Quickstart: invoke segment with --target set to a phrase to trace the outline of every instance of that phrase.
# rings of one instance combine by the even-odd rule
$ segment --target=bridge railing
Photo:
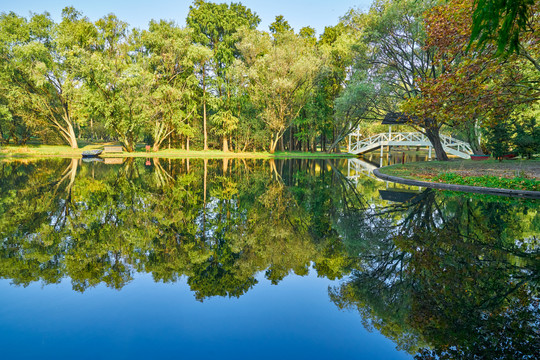
[[[365,147],[367,147],[371,145],[377,144],[384,141],[388,141],[388,133],[381,133],[372,136],[368,138],[360,140],[355,142],[352,148],[350,148],[349,152],[352,152],[357,151]]]
[[[466,153],[471,154],[473,153],[472,149],[468,143],[445,135],[440,135],[442,145],[447,147],[452,148],[458,151]]]
[[[352,136],[358,138],[361,134],[354,132],[356,133],[350,135],[348,151],[352,153],[358,153],[377,146],[394,145],[399,145],[399,143],[406,143],[413,146],[431,146],[431,143],[429,139],[425,134],[418,132],[407,132],[385,133],[380,133],[364,139],[353,142]],[[444,135],[440,135],[442,146],[466,154],[472,154],[473,152],[469,144],[463,141]]]

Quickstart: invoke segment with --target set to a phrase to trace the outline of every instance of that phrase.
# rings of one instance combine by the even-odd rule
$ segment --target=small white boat
[[[82,157],[85,158],[90,158],[99,156],[103,151],[104,150],[98,149],[94,150],[91,150],[82,152]]]

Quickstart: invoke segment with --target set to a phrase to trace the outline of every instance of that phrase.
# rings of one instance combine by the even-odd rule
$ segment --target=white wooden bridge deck
[[[360,140],[360,132],[354,132],[349,135],[348,152],[354,154],[360,154],[381,148],[381,157],[384,146],[424,146],[429,148],[429,157],[431,158],[432,145],[427,136],[419,132],[410,132],[406,133],[398,132],[381,133],[365,139]],[[470,160],[470,156],[473,152],[469,144],[463,141],[441,134],[440,136],[443,149],[449,154]]]

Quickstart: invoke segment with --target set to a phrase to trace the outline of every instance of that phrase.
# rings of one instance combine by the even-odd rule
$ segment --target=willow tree
[[[198,107],[196,90],[198,83],[194,70],[200,47],[192,44],[190,30],[180,28],[173,23],[164,21],[156,22],[151,20],[148,31],[142,31],[141,41],[148,59],[148,69],[153,75],[152,86],[148,104],[149,123],[154,143],[153,148],[156,152],[164,141],[174,133],[186,137],[188,142],[195,132],[193,126],[189,121],[196,112]]]
[[[247,91],[251,99],[260,108],[260,115],[271,134],[269,150],[274,153],[279,141],[308,100],[310,94],[309,90],[312,86],[314,78],[320,66],[321,62],[314,49],[306,40],[289,31],[274,35],[274,41],[268,33],[252,30],[244,30],[241,34],[241,39],[238,45],[244,61],[237,61],[236,66],[237,75],[247,78]]]
[[[62,22],[56,25],[47,13],[33,15],[29,20],[12,13],[0,15],[0,90],[7,101],[9,110],[13,116],[21,118],[32,127],[51,130],[73,148],[78,147],[74,126],[75,121],[73,112],[80,89],[81,83],[72,59],[76,57],[79,49],[91,47],[91,32],[87,32],[89,21],[72,8],[65,8],[62,13]]]
[[[147,63],[148,59],[143,53],[141,47],[140,34],[137,32],[129,33],[127,24],[121,21],[112,13],[96,21],[95,46],[87,52],[80,66],[80,72],[85,81],[85,91],[84,95],[85,105],[91,113],[99,114],[104,120],[105,127],[115,134],[122,142],[127,151],[134,151],[136,142],[140,134],[145,127],[149,116],[148,98],[152,81],[152,75],[148,69]]]

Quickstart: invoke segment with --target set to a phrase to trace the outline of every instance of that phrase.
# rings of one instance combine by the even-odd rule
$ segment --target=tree
[[[500,161],[502,161],[503,156],[509,153],[510,149],[511,135],[509,125],[509,123],[501,121],[495,124],[487,129],[487,137],[486,146],[487,150],[491,152],[492,156]]]
[[[237,127],[239,120],[236,116],[234,116],[231,110],[225,110],[219,109],[211,116],[211,120],[214,125],[213,129],[215,133],[223,139],[223,146],[222,150],[225,152],[228,152],[228,143],[227,138]]]
[[[236,33],[241,26],[253,29],[259,24],[261,18],[240,3],[222,4],[217,4],[203,0],[195,0],[186,19],[188,26],[194,30],[193,38],[195,42],[211,49],[213,55],[208,64],[201,67],[201,71],[203,94],[203,129],[205,141],[204,149],[207,150],[207,139],[206,126],[207,114],[206,110],[207,104],[207,81],[211,76],[211,85],[217,95],[220,106],[225,111],[233,111],[230,105],[230,91],[227,74],[238,52],[235,45],[236,39]],[[222,136],[223,149],[227,148],[227,135],[232,129],[221,129],[216,132]],[[222,114],[217,118],[223,118]]]
[[[72,8],[65,8],[62,13],[62,22],[55,25],[47,13],[34,15],[28,20],[13,13],[0,15],[0,54],[0,88],[7,102],[12,115],[37,128],[44,127],[52,130],[73,148],[78,148],[74,125],[75,120],[73,114],[81,84],[77,74],[76,64],[72,61],[82,49],[89,49],[92,45],[92,33],[87,31],[89,27],[89,21]]]
[[[440,69],[437,77],[424,78],[419,81],[420,96],[409,99],[402,107],[405,111],[424,118],[433,117],[439,123],[454,128],[471,127],[469,142],[475,147],[478,142],[478,129],[482,126],[492,126],[508,116],[517,104],[532,101],[534,97],[522,71],[522,66],[513,55],[505,61],[495,57],[492,49],[486,48],[471,52],[466,51],[470,36],[471,20],[470,15],[473,4],[472,0],[455,0],[430,9],[425,16],[425,23],[427,35],[426,46],[433,55],[433,65]]]
[[[247,89],[251,99],[256,103],[261,112],[261,116],[271,134],[269,150],[274,153],[278,143],[285,131],[297,116],[307,100],[313,79],[320,64],[320,60],[306,41],[293,33],[287,32],[278,35],[273,41],[268,34],[254,30],[246,30],[241,33],[241,39],[237,46],[241,52],[244,61],[236,61],[236,74],[245,74],[248,80]]]
[[[433,62],[433,50],[424,48],[426,37],[423,25],[424,12],[435,5],[437,1],[425,1],[420,3],[414,0],[400,1],[381,1],[374,2],[368,15],[351,13],[346,21],[350,27],[358,29],[361,40],[359,46],[362,51],[356,62],[354,82],[368,84],[372,84],[376,90],[371,93],[376,96],[371,99],[370,111],[363,116],[379,120],[388,112],[396,111],[407,100],[422,96],[419,84],[423,79],[436,78],[440,72]],[[443,124],[434,117],[430,116],[413,116],[417,114],[407,114],[406,119],[410,125],[426,135],[432,144],[438,160],[448,160],[448,156],[444,150],[440,138],[440,130]]]
[[[515,145],[515,152],[529,159],[531,159],[533,155],[540,152],[540,127],[537,122],[537,117],[525,113],[521,120],[515,122],[515,137],[513,141]]]
[[[291,32],[294,30],[293,29],[285,19],[283,15],[279,15],[275,17],[275,21],[269,25],[269,29],[271,33],[275,36],[277,36],[286,32]]]
[[[3,102],[0,97],[0,144],[9,144],[11,139],[18,145],[24,145],[29,139],[32,134],[31,127],[23,121],[21,117],[13,115],[12,111],[10,109],[7,99],[4,98]]]
[[[115,15],[111,14],[96,22],[95,46],[87,52],[81,63],[81,77],[85,79],[86,86],[84,96],[84,101],[89,113],[99,113],[105,122],[105,126],[115,134],[122,142],[127,151],[134,151],[136,140],[144,128],[154,109],[149,109],[148,100],[151,90],[152,76],[146,63],[148,59],[144,55],[137,31],[131,34],[128,31],[127,24],[120,21]]]
[[[320,38],[318,45],[326,60],[316,80],[316,106],[320,121],[320,129],[325,145],[327,136],[331,136],[331,143],[327,151],[339,151],[339,143],[356,125],[361,116],[354,118],[343,114],[343,101],[338,105],[336,100],[345,92],[353,89],[346,89],[351,83],[349,70],[358,51],[353,49],[356,39],[348,28],[341,22],[333,27],[326,27]],[[355,103],[350,105],[356,108],[365,106],[365,100],[372,98],[363,94],[355,94],[357,97]]]
[[[195,131],[189,121],[197,111],[198,103],[196,88],[198,84],[194,69],[200,46],[192,45],[190,32],[186,29],[182,29],[169,22],[162,21],[158,22],[150,21],[149,30],[142,32],[140,41],[148,60],[148,69],[153,75],[148,104],[149,121],[153,139],[153,150],[157,151],[165,139],[170,138],[173,133],[189,138],[194,136]]]
[[[515,0],[511,1],[497,0],[474,0],[474,10],[472,14],[472,27],[470,39],[470,46],[474,41],[478,41],[478,46],[484,46],[490,43],[495,43],[497,47],[497,54],[519,52],[523,51],[522,44],[524,33],[531,29],[531,19],[537,9],[535,9],[535,0]]]
[[[316,32],[314,28],[307,26],[301,28],[298,34],[301,37],[311,43],[311,45],[315,46],[317,42],[316,36]]]

